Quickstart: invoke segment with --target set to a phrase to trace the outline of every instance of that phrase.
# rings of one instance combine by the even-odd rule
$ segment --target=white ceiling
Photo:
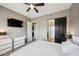
[[[32,18],[41,16],[46,15],[59,11],[64,10],[70,8],[71,4],[72,3],[45,3],[45,6],[37,7],[36,7],[39,11],[39,13],[37,13],[33,10],[32,9],[28,12],[25,11],[27,10],[29,6],[26,5],[22,3],[0,3],[0,5],[1,5],[7,8],[19,13],[27,17]]]

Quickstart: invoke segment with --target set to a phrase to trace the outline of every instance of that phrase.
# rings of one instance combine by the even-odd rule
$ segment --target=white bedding
[[[63,53],[67,55],[68,54],[69,54],[78,49],[79,49],[79,46],[75,44],[69,39],[65,42],[62,42],[62,49]]]
[[[46,41],[38,40],[34,42],[30,44],[29,44],[22,48],[16,51],[9,56],[56,56],[63,55],[62,50],[61,44],[54,43],[48,42]]]
[[[66,56],[79,56],[79,49],[76,49],[76,50],[69,54],[65,55]]]

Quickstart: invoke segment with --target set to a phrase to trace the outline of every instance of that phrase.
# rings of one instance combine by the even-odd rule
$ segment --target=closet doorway
[[[52,42],[61,43],[63,42],[61,41],[66,41],[65,35],[66,33],[66,28],[67,30],[66,25],[67,25],[66,22],[66,17],[63,17],[54,19],[48,21],[48,30],[47,35],[48,41]]]
[[[55,20],[53,19],[51,20],[49,20],[48,23],[48,41],[53,42],[54,42],[55,36]]]

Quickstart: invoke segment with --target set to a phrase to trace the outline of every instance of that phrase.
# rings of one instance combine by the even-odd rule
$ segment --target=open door
[[[28,41],[32,41],[32,23],[31,22],[27,22],[27,35]]]
[[[48,41],[53,42],[54,42],[55,36],[55,20],[49,20],[48,23]]]
[[[36,23],[32,23],[32,39],[33,41],[36,40],[36,35],[35,37],[36,31]]]

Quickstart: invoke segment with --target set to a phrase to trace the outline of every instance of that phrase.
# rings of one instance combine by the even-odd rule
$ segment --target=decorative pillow
[[[78,46],[79,44],[79,37],[75,35],[73,35],[72,38],[73,43],[77,44]]]
[[[72,43],[72,41],[71,40],[67,40],[67,41],[62,43],[62,50],[64,54],[67,54],[72,52],[79,48],[79,46],[75,45],[77,44]]]

